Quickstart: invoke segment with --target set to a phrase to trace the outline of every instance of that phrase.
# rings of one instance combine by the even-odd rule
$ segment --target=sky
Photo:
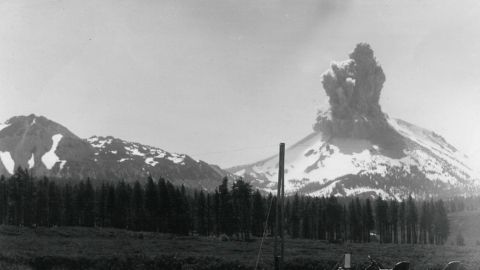
[[[108,135],[159,147],[168,151],[183,153],[225,167],[253,162],[276,153],[280,142],[290,145],[310,134],[318,109],[328,103],[321,82],[321,74],[329,68],[331,61],[345,60],[358,42],[368,42],[387,75],[379,103],[387,114],[436,131],[480,165],[480,3],[476,0],[296,0],[173,0],[20,0],[10,1],[0,0],[0,123],[15,115],[40,114],[63,125],[82,138],[98,135]]]

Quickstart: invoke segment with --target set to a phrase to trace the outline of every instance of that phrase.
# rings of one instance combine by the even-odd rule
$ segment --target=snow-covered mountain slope
[[[297,192],[317,196],[324,196],[379,195],[385,198],[402,198],[409,195],[424,197],[431,195],[437,195],[460,194],[474,192],[478,186],[478,176],[468,164],[468,159],[436,133],[426,130],[404,121],[388,117],[388,121],[397,132],[401,134],[407,146],[402,156],[392,156],[380,146],[364,139],[332,137],[320,132],[314,132],[296,144],[287,148],[285,159],[285,189],[288,194]],[[230,168],[230,172],[248,179],[257,186],[268,192],[275,192],[278,176],[278,156],[274,156],[265,160],[249,165]]]
[[[286,150],[285,169],[285,187],[287,194],[296,192],[322,196],[344,196],[355,195],[400,198],[410,195],[423,197],[434,196],[446,196],[471,194],[479,190],[479,177],[468,162],[468,158],[448,143],[438,134],[398,119],[392,119],[382,112],[379,102],[382,88],[386,78],[369,45],[363,43],[357,45],[348,60],[332,64],[330,69],[323,74],[323,87],[329,99],[329,109],[319,113],[313,126],[314,132]],[[278,178],[278,157],[274,156],[265,160],[248,165],[231,168],[229,171],[245,178],[266,191],[274,191]]]
[[[218,186],[222,177],[228,174],[217,166],[202,161],[196,160],[185,154],[170,153],[162,149],[123,140],[112,137],[102,137],[94,136],[87,139],[80,138],[61,125],[41,116],[32,115],[26,116],[18,116],[10,119],[0,126],[0,173],[7,176],[12,175],[18,166],[29,169],[35,175],[39,176],[43,175],[55,177],[78,179],[89,178],[103,180],[123,180],[128,181],[143,180],[149,175],[156,177],[163,177],[177,184],[184,184],[188,186],[212,189]]]
[[[186,154],[171,153],[159,148],[141,144],[134,142],[130,142],[109,136],[105,137],[93,136],[85,140],[91,145],[94,150],[94,160],[97,165],[102,168],[109,168],[109,174],[116,178],[128,179],[133,177],[137,178],[142,175],[149,174],[163,177],[175,183],[182,184],[192,187],[199,187],[209,189],[213,189],[217,187],[221,178],[228,174],[217,166],[209,164],[203,161],[194,159]]]

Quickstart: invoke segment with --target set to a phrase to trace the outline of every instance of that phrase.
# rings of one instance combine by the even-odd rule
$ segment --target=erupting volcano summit
[[[381,93],[386,77],[370,46],[360,42],[349,56],[348,60],[332,63],[331,68],[323,74],[323,87],[329,99],[329,109],[319,113],[313,126],[314,132],[286,150],[285,171],[286,191],[292,193],[296,192],[314,195],[323,195],[348,196],[352,195],[381,196],[385,198],[400,198],[410,195],[422,197],[470,193],[478,189],[477,176],[470,166],[467,157],[445,141],[440,135],[399,119],[394,119],[382,112],[379,102]],[[275,191],[278,174],[278,157],[274,156],[249,165],[233,167],[230,171],[249,180],[266,191]]]

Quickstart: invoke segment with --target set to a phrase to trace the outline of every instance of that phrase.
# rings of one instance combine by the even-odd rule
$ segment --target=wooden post
[[[284,246],[284,229],[283,225],[284,221],[284,164],[285,144],[280,142],[279,159],[279,170],[277,188],[276,218],[275,234],[274,251],[274,268],[277,270],[283,270]],[[278,240],[279,236],[281,241],[280,246],[280,253],[278,246]]]

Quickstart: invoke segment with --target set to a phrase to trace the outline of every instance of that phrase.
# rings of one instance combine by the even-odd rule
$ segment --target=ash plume
[[[363,43],[359,43],[350,55],[348,60],[332,63],[331,68],[323,74],[323,87],[329,99],[330,108],[326,111],[320,111],[313,127],[315,131],[327,133],[331,136],[345,137],[349,137],[379,141],[383,144],[391,144],[396,142],[395,136],[391,136],[394,132],[387,122],[386,116],[382,111],[379,102],[381,92],[386,78],[382,68],[375,58],[374,53],[369,44]]]

